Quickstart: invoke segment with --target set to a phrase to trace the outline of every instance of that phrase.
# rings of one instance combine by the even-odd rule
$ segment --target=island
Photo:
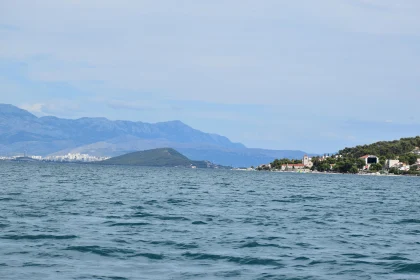
[[[138,166],[161,167],[175,167],[198,168],[211,168],[215,169],[222,168],[226,168],[226,167],[214,164],[208,161],[197,161],[191,160],[179,152],[172,148],[158,148],[154,149],[134,152],[115,157],[102,161],[96,163],[96,164],[107,165],[123,165]]]

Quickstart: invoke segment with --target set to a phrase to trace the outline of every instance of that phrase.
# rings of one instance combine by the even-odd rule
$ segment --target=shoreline
[[[390,174],[370,173],[353,173],[355,174],[350,173],[346,173],[326,172],[320,172],[308,171],[304,172],[292,171],[279,171],[263,170],[261,171],[255,170],[235,169],[230,169],[233,171],[253,171],[264,172],[283,173],[304,174],[314,174],[335,175],[351,175],[366,176],[370,176],[391,177],[420,177],[420,175],[400,174]]]

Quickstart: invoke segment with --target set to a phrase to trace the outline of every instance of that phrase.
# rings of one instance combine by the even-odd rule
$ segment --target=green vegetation
[[[99,164],[114,165],[127,165],[144,166],[167,167],[172,167],[179,166],[186,167],[195,166],[199,168],[203,168],[212,167],[210,163],[203,161],[193,161],[189,159],[180,153],[175,150],[171,148],[160,148],[157,149],[135,152],[112,158],[102,162]]]
[[[412,165],[417,162],[418,155],[411,153],[409,154],[405,154],[398,157],[399,161],[402,162],[406,163],[410,165]]]
[[[390,174],[401,175],[415,175],[419,176],[420,174],[420,172],[413,168],[409,168],[411,169],[408,171],[401,171],[396,168],[390,168],[389,171]]]
[[[420,136],[409,138],[401,138],[400,140],[390,141],[384,141],[373,143],[373,144],[357,146],[353,148],[346,148],[338,152],[344,157],[358,158],[367,154],[374,155],[380,157],[380,163],[383,164],[386,159],[397,159],[399,156],[399,160],[406,163],[415,162],[417,158],[417,156],[411,153],[416,147],[420,147]]]
[[[336,155],[320,157],[313,157],[312,160],[313,165],[311,168],[312,171],[327,172],[352,173],[358,173],[366,164],[364,160],[359,157],[366,155],[376,155],[379,159],[379,163],[371,164],[368,172],[381,172],[384,168],[388,159],[397,159],[401,162],[410,165],[415,164],[420,155],[412,152],[416,150],[420,147],[420,136],[411,138],[403,138],[399,140],[391,141],[384,141],[378,142],[368,145],[357,146],[353,148],[346,148],[342,150]],[[297,164],[303,162],[300,160],[292,160],[284,158],[282,159],[277,159],[271,163],[271,168],[279,170],[283,164]],[[409,171],[401,171],[396,168],[391,169],[389,173],[413,175],[420,174],[417,170],[417,166],[412,166]],[[269,170],[269,166],[261,166],[258,170]]]
[[[285,164],[300,164],[303,162],[300,160],[292,160],[285,158],[281,159],[277,159],[275,160],[271,163],[271,167],[274,169],[281,169],[281,166]]]
[[[363,168],[365,164],[364,160],[359,159],[339,157],[330,157],[322,160],[320,157],[316,157],[312,158],[313,166],[310,170],[316,170],[321,172],[328,171],[332,171],[342,173],[357,173],[359,169]]]
[[[369,170],[373,172],[377,172],[381,170],[382,170],[383,166],[379,163],[375,163],[377,164],[371,164]]]

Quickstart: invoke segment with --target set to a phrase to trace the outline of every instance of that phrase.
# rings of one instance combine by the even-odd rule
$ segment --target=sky
[[[64,0],[12,1],[0,0],[0,103],[14,104],[39,116],[52,115],[65,118],[104,117],[111,119],[153,122],[180,120],[197,129],[226,136],[249,147],[302,150],[313,153],[335,152],[345,147],[420,134],[420,0],[287,0],[202,0],[120,0]]]

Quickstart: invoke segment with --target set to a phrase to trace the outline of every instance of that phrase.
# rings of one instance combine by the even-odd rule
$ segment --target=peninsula
[[[341,150],[336,154],[325,154],[321,156],[308,157],[306,154],[301,160],[294,160],[286,158],[281,159],[277,159],[270,163],[258,166],[255,170],[302,172],[317,172],[365,174],[384,174],[407,175],[420,175],[420,136],[409,138],[403,138],[393,141],[382,141],[367,145],[358,146]]]

